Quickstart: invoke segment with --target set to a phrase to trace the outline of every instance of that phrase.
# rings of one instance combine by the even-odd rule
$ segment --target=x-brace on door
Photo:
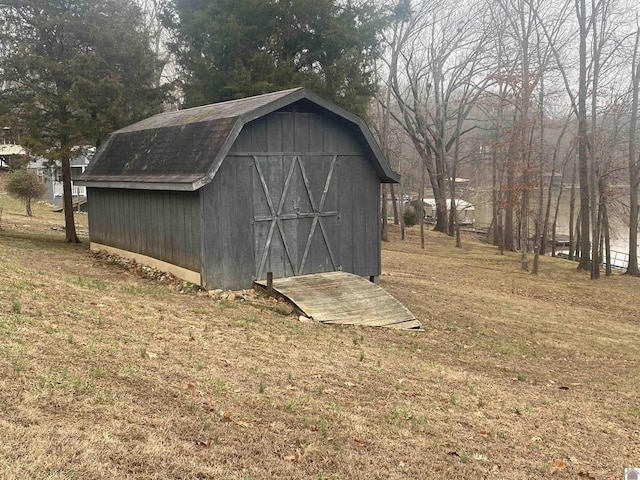
[[[339,222],[338,197],[336,175],[338,159],[337,155],[315,155],[252,156],[255,169],[254,182],[254,222],[256,279],[264,279],[270,270],[276,278],[312,273],[341,270],[337,254],[337,243]]]

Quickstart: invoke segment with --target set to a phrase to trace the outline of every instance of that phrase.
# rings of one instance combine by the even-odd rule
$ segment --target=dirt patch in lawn
[[[521,271],[518,254],[497,255],[495,250],[468,237],[460,250],[450,238],[429,232],[426,249],[420,249],[417,227],[403,243],[393,230],[391,242],[384,244],[382,286],[407,306],[423,324],[425,332],[320,325],[249,303],[242,295],[210,297],[208,293],[153,279],[91,255],[87,241],[78,245],[64,244],[64,233],[50,228],[62,224],[61,216],[38,206],[35,220],[23,216],[16,205],[0,195],[4,207],[0,243],[0,477],[10,479],[174,478],[287,479],[523,478],[622,478],[623,468],[640,462],[640,397],[638,280],[619,275],[592,282],[569,261],[543,258],[539,277]]]

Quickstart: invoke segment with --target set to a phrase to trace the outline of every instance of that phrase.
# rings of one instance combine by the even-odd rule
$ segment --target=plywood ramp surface
[[[286,297],[308,316],[323,323],[329,323],[374,326],[403,329],[411,329],[422,328],[420,324],[406,307],[379,286],[360,276],[344,272],[328,272],[277,279],[273,280],[273,288],[280,294]],[[266,286],[266,281],[256,281],[260,286]]]

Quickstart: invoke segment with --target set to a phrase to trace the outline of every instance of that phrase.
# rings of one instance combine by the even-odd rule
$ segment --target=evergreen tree
[[[358,114],[364,114],[375,91],[373,64],[378,53],[379,33],[386,24],[387,18],[371,2],[361,1],[338,2],[333,0],[173,0],[165,11],[165,25],[174,32],[174,41],[168,46],[182,70],[184,99],[187,107],[266,93],[282,89],[305,86]]]
[[[1,107],[10,110],[10,115],[23,131],[22,142],[33,153],[44,155],[52,160],[60,160],[62,165],[66,235],[69,242],[76,242],[71,195],[71,174],[69,161],[72,147],[88,143],[97,145],[108,131],[159,111],[162,98],[155,82],[160,65],[150,47],[149,37],[139,7],[126,0],[0,0],[0,43],[3,47],[0,59],[0,72],[3,78]]]

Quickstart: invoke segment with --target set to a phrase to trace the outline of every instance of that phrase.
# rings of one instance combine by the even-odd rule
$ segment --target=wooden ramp
[[[420,329],[421,325],[409,310],[379,286],[362,277],[344,272],[328,272],[277,279],[273,280],[273,288],[280,294],[286,297],[308,316],[323,323],[328,323],[373,326],[401,329]],[[258,285],[266,287],[266,281],[256,281]]]

